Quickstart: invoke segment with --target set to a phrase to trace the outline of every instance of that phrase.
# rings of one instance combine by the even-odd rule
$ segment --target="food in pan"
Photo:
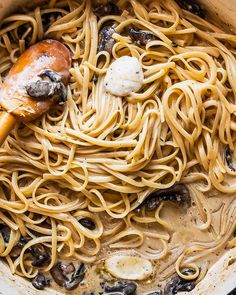
[[[176,294],[182,291],[191,291],[223,253],[236,245],[235,230],[236,217],[235,213],[236,171],[235,154],[236,106],[235,102],[236,84],[235,36],[210,23],[204,15],[204,9],[196,4],[190,5],[188,1],[156,0],[119,0],[115,2],[79,0],[45,1],[41,6],[7,17],[1,21],[0,38],[0,71],[2,84],[12,66],[26,49],[43,39],[54,39],[64,44],[70,51],[72,63],[67,91],[67,102],[62,105],[58,102],[46,113],[32,122],[18,122],[0,150],[0,221],[0,252],[14,274],[30,279],[34,287],[41,290],[50,285],[84,294],[106,294],[117,292],[121,294]],[[40,96],[37,91],[26,85],[31,96]]]

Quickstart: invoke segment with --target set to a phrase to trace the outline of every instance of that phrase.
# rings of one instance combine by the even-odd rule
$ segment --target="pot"
[[[204,279],[197,285],[193,291],[186,293],[187,292],[178,293],[184,295],[226,295],[236,288],[236,248],[230,250],[216,262],[208,272]],[[214,23],[219,24],[227,31],[236,32],[236,0],[199,0],[207,12],[206,18]],[[32,287],[31,283],[21,277],[12,275],[7,264],[0,260],[0,274],[1,278],[0,287],[0,294],[7,295],[34,295],[38,294],[38,291]],[[24,5],[24,8],[28,6],[36,5],[40,3],[40,0],[0,0],[0,19],[12,13],[17,13],[18,9]],[[41,294],[54,295],[62,295],[63,293],[47,288],[46,291],[41,291]]]

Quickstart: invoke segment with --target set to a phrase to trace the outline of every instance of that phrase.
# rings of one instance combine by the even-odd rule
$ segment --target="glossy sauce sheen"
[[[151,261],[154,266],[154,272],[150,277],[142,281],[134,281],[137,285],[136,295],[141,295],[148,294],[152,292],[164,289],[171,276],[177,275],[172,270],[177,258],[181,255],[182,251],[194,242],[212,242],[212,231],[219,234],[220,230],[220,215],[222,207],[230,203],[234,198],[233,196],[218,194],[208,198],[207,203],[212,213],[212,224],[215,230],[211,231],[203,231],[198,228],[202,224],[203,220],[198,211],[196,204],[193,203],[190,208],[186,209],[181,208],[176,204],[169,202],[165,202],[161,215],[164,220],[170,225],[172,233],[168,246],[168,252],[164,259]],[[102,286],[104,282],[111,285],[115,282],[124,280],[116,278],[107,272],[104,266],[104,260],[109,257],[119,254],[124,255],[137,255],[136,250],[129,249],[117,251],[104,246],[97,261],[91,265],[86,265],[87,270],[85,278],[81,283],[78,288],[69,293],[72,294],[80,295],[84,292],[93,291],[96,295],[103,291]],[[223,246],[220,251],[214,253],[210,253],[207,257],[203,257],[195,262],[201,267],[207,263],[211,266],[227,251]],[[150,230],[154,233],[166,234],[166,232],[161,226],[154,223],[142,225],[143,230]],[[149,244],[154,249],[162,249],[162,245],[154,238],[149,238]],[[104,215],[103,217],[106,221],[106,226],[110,228],[114,227],[117,223]],[[52,281],[51,287],[63,293],[65,289],[60,288]]]

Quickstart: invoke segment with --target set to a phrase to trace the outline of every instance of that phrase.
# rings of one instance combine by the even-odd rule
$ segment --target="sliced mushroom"
[[[233,164],[232,153],[232,152],[228,146],[225,150],[225,159],[228,166],[232,171],[236,171]]]
[[[113,256],[109,258],[105,261],[105,267],[109,273],[116,277],[121,279],[134,280],[143,280],[149,277],[153,272],[153,267],[150,261],[139,257],[134,256],[122,255],[116,255],[118,256]]]
[[[120,14],[120,10],[119,9],[114,3],[110,2],[103,4],[98,5],[93,8],[93,11],[96,16],[100,18],[104,16],[111,15],[118,15]]]
[[[106,51],[110,53],[111,54],[113,46],[114,46],[115,42],[115,41],[112,37],[113,33],[114,35],[115,29],[111,26],[105,26],[100,30],[99,34],[98,51]]]
[[[32,284],[35,288],[39,290],[43,290],[46,286],[50,284],[50,280],[45,277],[43,273],[39,272],[36,276],[32,281]]]
[[[159,205],[162,201],[167,201],[174,202],[178,204],[185,204],[188,208],[190,205],[191,201],[190,197],[189,192],[186,186],[182,184],[177,184],[167,189],[158,190],[150,194],[145,200],[139,207],[145,206],[147,210],[155,210]]]
[[[78,287],[84,278],[86,269],[84,264],[83,263],[79,266],[77,270],[76,271],[73,264],[70,264],[64,265],[60,262],[58,262],[50,271],[51,274],[54,280],[59,286],[64,287],[68,290],[73,290]],[[68,277],[66,274],[70,274],[73,267],[74,271],[70,279]]]
[[[65,264],[59,262],[58,264],[58,268],[62,271],[63,275],[65,276],[74,272],[75,271],[75,267],[74,267],[73,263]]]
[[[18,246],[14,246],[10,253],[10,257],[12,258],[16,258],[19,257],[20,254],[22,250],[22,248]]]
[[[78,220],[79,223],[85,227],[91,230],[94,230],[96,227],[95,223],[91,220],[87,218],[82,218]]]
[[[34,260],[32,262],[32,266],[39,267],[45,266],[49,261],[50,259],[50,257],[46,250],[44,246],[40,244],[38,244],[31,247],[31,253],[34,258]]]
[[[83,295],[95,295],[95,293],[93,292],[84,292]]]
[[[0,233],[1,233],[3,238],[6,243],[8,243],[10,239],[11,230],[9,226],[8,228],[8,226],[4,224],[0,224]]]
[[[145,295],[162,295],[163,293],[160,289],[159,291],[155,291],[150,293],[146,293]]]
[[[153,34],[148,32],[142,31],[136,28],[132,27],[128,27],[127,30],[126,29],[128,35],[131,39],[134,42],[140,46],[145,46],[151,41],[157,40],[157,37]]]
[[[107,285],[104,289],[106,293],[120,292],[119,293],[119,294],[128,295],[135,295],[136,293],[137,285],[134,283],[132,282],[120,281],[115,284],[116,285],[111,286]]]
[[[34,81],[30,81],[26,86],[26,91],[29,96],[37,100],[46,100],[44,99],[59,97],[59,104],[63,104],[66,100],[67,96],[67,90],[63,82],[62,81],[61,76],[55,72],[51,70],[44,70],[38,75],[38,79]]]
[[[176,1],[181,8],[190,12],[202,18],[205,18],[206,13],[204,9],[197,0],[176,0]]]
[[[182,278],[177,275],[177,276],[172,277],[168,283],[167,284],[164,291],[166,295],[173,295],[178,293],[179,292],[189,292],[195,288],[195,280],[186,280]],[[194,270],[190,269],[188,269],[183,272],[186,275],[195,273],[194,272]]]
[[[52,13],[46,13],[42,15],[42,22],[44,31],[45,33],[53,22],[54,22],[62,16],[60,12],[53,11]]]
[[[64,285],[67,290],[73,290],[79,286],[79,285],[83,280],[85,276],[86,269],[84,264],[82,263],[81,263],[77,270],[73,273],[71,279],[69,281],[65,281],[65,283]]]
[[[17,245],[21,247],[22,247],[29,242],[32,238],[29,236],[22,236],[19,241]]]
[[[61,264],[60,262],[56,264],[50,271],[50,272],[52,276],[52,277],[57,284],[62,287],[64,286],[65,282],[67,279],[68,278],[64,275],[62,270],[61,269]]]
[[[16,245],[17,246],[14,246],[10,253],[10,257],[13,258],[17,258],[20,254],[22,250],[22,249],[27,242],[31,240],[31,237],[27,236],[23,237],[21,237],[19,241]]]

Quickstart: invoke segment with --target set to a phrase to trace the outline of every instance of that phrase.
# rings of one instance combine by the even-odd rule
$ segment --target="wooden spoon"
[[[26,123],[37,118],[47,111],[53,104],[57,103],[61,104],[66,101],[66,84],[69,78],[69,70],[71,66],[71,58],[69,50],[64,45],[57,41],[53,40],[44,40],[32,46],[24,52],[13,66],[7,76],[0,91],[0,104],[4,110],[0,116],[0,146],[4,142],[9,133],[13,128],[18,119]]]

